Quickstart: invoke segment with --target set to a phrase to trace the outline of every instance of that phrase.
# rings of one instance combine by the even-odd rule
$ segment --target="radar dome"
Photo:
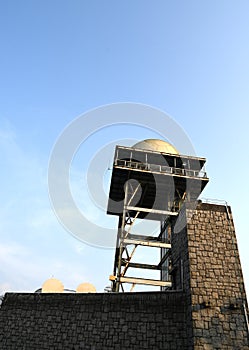
[[[175,154],[179,154],[179,153],[175,147],[169,143],[165,141],[158,139],[147,139],[136,143],[133,147],[133,148],[147,150],[155,151],[164,153]]]
[[[76,292],[79,293],[96,293],[96,289],[93,284],[88,283],[84,282],[86,283],[82,283],[77,287]]]
[[[42,288],[42,293],[63,293],[64,291],[64,286],[60,280],[54,278],[50,278],[43,283]]]

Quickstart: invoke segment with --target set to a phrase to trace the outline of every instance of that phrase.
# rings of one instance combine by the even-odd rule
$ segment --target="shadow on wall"
[[[225,347],[228,349],[249,349],[249,337],[247,325],[248,319],[248,311],[240,300],[236,300],[235,302],[230,304],[219,307],[211,307],[210,303],[202,303],[202,304],[193,306],[194,342],[197,347],[201,346],[201,349],[204,345],[206,350],[222,349]]]

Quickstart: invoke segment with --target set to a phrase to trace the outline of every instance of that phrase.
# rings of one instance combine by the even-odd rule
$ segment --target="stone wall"
[[[4,350],[25,350],[81,349],[88,350],[122,349],[129,350],[136,349],[170,349],[174,350],[187,349],[187,337],[185,329],[185,296],[183,292],[161,292],[101,294],[15,294],[7,293],[0,310],[0,348]]]
[[[6,350],[23,349],[30,350],[77,349],[102,350],[109,349],[141,350],[146,349],[163,350],[249,350],[246,316],[247,305],[244,285],[231,209],[225,206],[201,203],[195,208],[182,208],[176,222],[172,222],[171,233],[172,254],[171,273],[174,291],[134,293],[86,294],[6,294],[0,312],[0,349]]]

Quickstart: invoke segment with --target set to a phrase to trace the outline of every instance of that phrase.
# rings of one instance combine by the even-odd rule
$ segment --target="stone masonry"
[[[230,207],[204,203],[199,203],[196,209],[184,208],[180,214],[187,225],[177,223],[172,228],[172,256],[174,289],[184,289],[186,294],[188,307],[187,320],[189,339],[192,339],[192,348],[196,350],[231,349],[248,349],[248,331],[246,317],[247,303],[234,226]],[[182,226],[186,227],[179,231]]]
[[[74,350],[78,349],[101,350],[110,349],[139,350],[147,349],[158,350],[162,349],[183,350],[249,350],[248,339],[247,305],[244,285],[233,221],[230,207],[199,202],[196,208],[183,207],[176,222],[172,222],[171,227],[172,254],[171,271],[173,290],[158,292],[121,293],[71,294],[6,293],[0,311],[0,349],[7,350],[54,350],[59,349]]]
[[[187,349],[187,335],[185,329],[185,297],[183,292],[170,292],[133,293],[65,294],[16,294],[6,293],[0,314],[0,349],[5,350],[35,350],[55,350],[59,349],[68,350],[97,350],[122,349],[126,350],[139,349],[170,349],[174,350]]]

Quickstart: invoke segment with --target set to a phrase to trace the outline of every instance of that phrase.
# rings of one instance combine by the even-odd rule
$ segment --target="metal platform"
[[[140,211],[138,218],[143,218],[147,215],[144,210],[148,209],[158,210],[158,213],[154,212],[154,214],[158,214],[159,211],[178,212],[179,208],[176,204],[177,200],[181,201],[186,191],[189,196],[188,200],[196,200],[208,182],[206,172],[201,170],[205,162],[204,158],[165,154],[159,152],[136,150],[132,148],[117,146],[116,148],[113,166],[107,213],[114,215],[121,215],[123,208],[124,194],[124,186],[127,181],[131,180],[136,184],[140,184],[140,198],[136,207],[145,209]],[[138,210],[130,210],[130,215],[134,216]],[[158,220],[157,215],[151,215],[150,218]]]

